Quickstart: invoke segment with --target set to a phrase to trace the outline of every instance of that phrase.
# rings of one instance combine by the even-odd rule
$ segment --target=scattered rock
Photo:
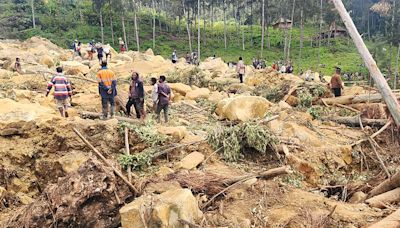
[[[205,157],[202,153],[196,152],[192,152],[181,160],[178,165],[179,168],[190,170],[195,168],[204,161]]]
[[[164,166],[160,167],[156,174],[161,177],[166,176],[170,174],[174,173],[174,170],[168,167]]]
[[[61,61],[60,64],[64,71],[66,75],[77,75],[81,73],[81,74],[85,75],[89,73],[90,71],[89,67],[77,61]]]
[[[182,126],[174,127],[170,127],[162,126],[157,129],[160,134],[165,134],[163,135],[171,136],[175,139],[178,140],[182,140],[188,133],[186,127]]]
[[[170,83],[167,85],[169,85],[171,89],[177,93],[181,94],[182,96],[186,96],[187,93],[193,90],[192,89],[190,86],[189,86],[182,83]]]
[[[79,169],[79,167],[89,159],[86,155],[80,152],[73,152],[66,155],[65,155],[59,159],[58,160],[58,161],[61,165],[64,172],[69,173],[73,172]]]
[[[359,203],[363,203],[367,198],[367,194],[363,193],[365,192],[357,191],[359,192],[355,192],[349,200],[348,202],[351,203],[355,204]]]
[[[216,112],[220,117],[224,119],[228,119],[232,121],[237,120],[243,121],[247,121],[251,119],[259,118],[263,118],[268,110],[272,105],[272,103],[262,97],[252,96],[237,96],[237,97],[225,99],[219,102],[217,106]]]
[[[187,227],[178,220],[184,220],[193,223],[199,222],[203,215],[198,206],[198,202],[189,189],[174,189],[155,196],[141,196],[134,201],[126,205],[120,209],[121,223],[123,228],[133,228],[156,227]],[[145,207],[148,210],[147,225],[143,224],[142,214]]]
[[[45,65],[49,68],[53,67],[55,64],[53,58],[48,55],[45,55],[41,58],[40,63],[40,64]]]
[[[186,94],[185,98],[191,100],[195,100],[201,98],[207,99],[208,98],[210,94],[210,90],[206,88],[202,88],[195,90],[191,91]]]

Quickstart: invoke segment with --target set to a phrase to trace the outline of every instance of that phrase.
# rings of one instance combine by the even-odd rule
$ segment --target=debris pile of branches
[[[261,125],[256,122],[246,122],[235,125],[226,127],[227,126],[218,125],[209,130],[207,140],[211,146],[215,149],[222,148],[223,157],[229,161],[236,161],[241,158],[247,153],[254,151],[263,155],[266,155],[268,148],[274,148],[277,141],[272,133],[265,127]]]

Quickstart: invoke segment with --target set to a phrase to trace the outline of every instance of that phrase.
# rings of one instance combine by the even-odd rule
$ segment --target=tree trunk
[[[125,47],[128,52],[128,45],[126,32],[125,25],[125,20],[124,15],[121,16],[122,26],[124,39],[125,43]]]
[[[261,42],[261,51],[260,56],[262,59],[263,55],[264,43],[265,27],[265,0],[262,0],[262,10],[261,8],[262,14],[261,18],[262,22],[261,29],[262,29]]]
[[[269,17],[270,17],[269,12],[270,12],[269,9],[269,2],[270,1],[266,0],[265,6],[266,10],[266,14],[265,18],[266,20],[264,24],[266,36],[267,37],[266,41],[268,50],[269,49],[271,48],[270,40],[269,25],[270,22]]]
[[[110,26],[112,38],[112,42],[114,46],[115,44],[114,31],[113,26],[113,22],[111,14],[110,15]]]
[[[156,20],[156,11],[155,4],[155,0],[152,0],[153,16],[153,52],[155,48],[155,34],[156,28],[155,29],[156,24],[155,26]]]
[[[253,23],[254,18],[253,13],[253,1],[250,1],[250,11],[251,23],[250,21],[251,25],[250,23],[251,37],[251,45],[253,48],[254,44],[254,36],[253,25],[254,21]]]
[[[383,209],[387,207],[387,205],[398,204],[396,203],[400,202],[400,188],[397,188],[386,192],[379,195],[377,195],[366,200],[366,203],[371,206],[376,208],[380,208]]]
[[[321,43],[322,39],[321,38],[323,37],[321,37],[323,21],[323,0],[321,0],[320,3],[320,12],[319,35],[320,36],[318,40],[318,64],[317,68],[318,70],[320,69],[321,61]]]
[[[134,16],[134,22],[135,34],[136,40],[137,50],[139,53],[140,49],[140,45],[139,34],[137,20],[137,13],[135,9]]]
[[[290,52],[291,48],[292,36],[292,31],[294,24],[294,16],[295,10],[296,0],[293,0],[293,5],[291,18],[292,22],[292,27],[290,28],[290,32],[288,44],[287,51],[287,61],[290,60]]]
[[[304,26],[303,17],[304,11],[302,6],[300,16],[300,43],[299,54],[298,67],[301,72],[302,56],[302,51],[304,39]]]
[[[397,53],[396,62],[396,67],[394,81],[393,85],[393,89],[396,90],[397,88],[397,84],[399,73],[399,66],[400,50],[400,44],[399,44]]]
[[[198,61],[200,61],[201,57],[201,33],[200,16],[200,0],[198,0],[197,5],[198,3],[197,10],[198,26]]]
[[[34,30],[36,28],[36,24],[35,13],[34,0],[31,0],[31,4],[32,18],[32,22]]]
[[[376,196],[381,194],[392,190],[396,188],[400,187],[400,172],[397,172],[397,173],[384,181],[377,186],[369,192],[368,197],[369,198]]]
[[[187,21],[186,25],[188,37],[189,47],[190,53],[192,53],[192,49],[191,36],[191,32],[189,24],[189,19],[190,21],[189,14],[189,9],[187,12]],[[186,8],[184,2],[186,0],[182,0],[182,4],[184,12],[184,16],[186,14],[186,10],[185,10]]]
[[[368,19],[367,17],[368,21],[367,26],[368,38],[369,42],[371,39],[370,24],[370,10],[368,10]]]
[[[103,21],[103,17],[101,9],[99,11],[100,22],[101,32],[101,39],[103,45],[104,43],[104,28]]]
[[[385,218],[380,221],[369,226],[367,227],[370,228],[398,228],[400,225],[400,209],[397,210]]]
[[[366,46],[365,45],[350,16],[346,10],[341,0],[333,0],[335,6],[339,12],[340,15],[345,24],[347,29],[364,61],[365,66],[369,69],[371,75],[376,83],[376,85],[388,107],[391,114],[396,123],[397,126],[400,126],[400,106],[396,98],[392,92],[389,86],[375,62]]]
[[[224,20],[223,18],[224,22],[224,47],[226,51],[227,48],[227,33],[226,18],[226,9],[227,7],[225,3],[225,0],[223,0],[223,14]]]
[[[361,103],[377,103],[381,102],[383,98],[381,94],[377,93],[373,94],[369,94],[353,95],[344,96],[331,98],[322,98],[324,104],[330,105],[339,104],[345,105]],[[400,98],[400,94],[396,93],[398,94],[394,94],[395,98]]]
[[[205,46],[207,45],[206,40],[206,17],[205,13],[206,13],[205,1],[202,2],[203,8],[202,7],[203,21],[203,45]]]
[[[333,117],[324,119],[324,121],[330,121],[335,122],[339,124],[342,124],[350,126],[360,126],[360,123],[359,116],[354,116],[356,117]],[[387,119],[365,119],[365,118],[361,120],[363,126],[383,126],[387,123]]]

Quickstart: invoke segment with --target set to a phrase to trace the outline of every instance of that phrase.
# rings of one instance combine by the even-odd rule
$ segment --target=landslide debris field
[[[151,50],[141,53],[130,51],[120,55],[114,52],[108,67],[117,73],[119,95],[116,100],[119,111],[118,118],[103,121],[98,119],[101,107],[95,75],[99,67],[97,60],[90,61],[73,56],[72,51],[62,49],[45,39],[35,37],[23,42],[7,39],[0,42],[0,227],[365,227],[399,227],[400,178],[398,173],[399,159],[399,131],[391,121],[385,106],[375,88],[354,86],[345,88],[343,98],[333,98],[327,84],[316,77],[307,82],[301,76],[277,73],[271,69],[255,70],[248,66],[244,85],[239,83],[234,70],[219,59],[207,59],[197,67],[185,64],[183,59],[174,65],[170,61],[153,54]],[[150,77],[165,74],[174,94],[169,124],[157,124],[151,113],[145,122],[122,118],[132,69],[138,72],[147,86]],[[74,95],[68,118],[64,119],[59,116],[52,96],[45,97],[46,86],[57,65],[62,66],[71,81]],[[24,74],[12,72],[15,57],[20,57]],[[145,86],[147,110],[151,110],[150,87]],[[78,134],[95,148],[96,152],[80,138]]]

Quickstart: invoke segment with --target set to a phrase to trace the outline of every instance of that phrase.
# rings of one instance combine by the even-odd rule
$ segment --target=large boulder
[[[63,67],[65,74],[70,75],[76,75],[80,74],[80,73],[84,75],[90,72],[90,71],[89,67],[79,62],[75,61],[61,61],[60,64]]]
[[[258,118],[263,118],[268,110],[272,105],[272,103],[262,97],[254,96],[238,96],[231,98],[225,99],[219,102],[217,105],[216,113],[223,119],[228,119],[232,121],[236,120],[243,121],[247,121],[251,119]]]
[[[203,162],[205,158],[204,154],[197,152],[192,152],[181,160],[178,164],[178,168],[180,168],[188,170],[196,168],[197,166]]]
[[[191,100],[195,100],[201,98],[207,99],[210,95],[210,90],[207,88],[201,88],[194,90],[187,93],[185,97],[187,99]]]
[[[177,140],[181,140],[187,136],[188,134],[186,127],[183,126],[171,127],[162,126],[157,129],[157,130],[160,134],[164,134],[165,135],[170,136]]]
[[[193,90],[192,89],[190,86],[189,86],[185,84],[181,83],[171,83],[167,84],[169,85],[171,89],[177,93],[182,94],[180,95],[186,96],[187,93]]]
[[[79,167],[89,159],[89,157],[83,153],[79,152],[71,152],[73,153],[69,153],[58,159],[58,161],[61,165],[62,168],[64,172],[69,173],[73,172],[79,169]]]
[[[147,227],[152,228],[160,227],[183,228],[188,226],[181,223],[182,220],[193,223],[199,222],[203,215],[198,206],[198,202],[189,189],[172,189],[159,195],[149,196],[143,196],[138,198],[134,201],[126,205],[120,209],[121,221],[122,228],[143,228]],[[143,208],[146,208],[150,210],[147,219],[147,224],[144,224],[143,215]]]
[[[53,67],[55,64],[53,58],[48,55],[44,55],[40,60],[40,64],[47,66],[49,68]]]

